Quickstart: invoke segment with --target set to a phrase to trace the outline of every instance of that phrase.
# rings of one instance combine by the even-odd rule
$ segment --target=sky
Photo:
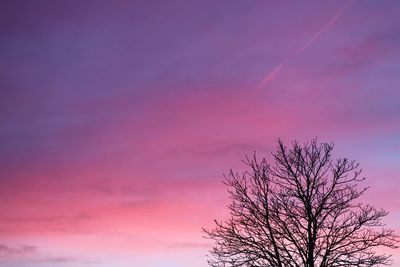
[[[214,219],[226,219],[228,198],[221,177],[228,169],[245,170],[240,160],[256,151],[258,155],[268,157],[276,147],[276,139],[305,141],[315,137],[322,142],[335,142],[334,157],[347,157],[360,162],[369,189],[364,198],[370,203],[388,210],[387,225],[400,231],[400,28],[400,1],[176,1],[61,1],[15,1],[0,2],[0,267],[81,267],[86,266],[111,267],[206,267],[207,252],[212,244],[203,238],[202,227],[211,227]],[[394,267],[400,267],[400,250],[394,251]]]

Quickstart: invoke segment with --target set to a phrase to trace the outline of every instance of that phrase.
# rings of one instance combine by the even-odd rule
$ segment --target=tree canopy
[[[399,237],[393,230],[385,227],[382,220],[389,213],[383,209],[378,209],[369,204],[359,203],[359,199],[368,188],[360,187],[360,182],[364,180],[358,162],[344,158],[332,159],[333,143],[319,143],[314,139],[306,143],[292,142],[289,148],[279,139],[270,164],[265,158],[258,160],[256,156],[246,158],[244,162],[248,168],[244,173],[237,173],[232,170],[224,176],[223,182],[227,185],[231,201],[229,206],[230,216],[225,222],[215,220],[214,229],[203,229],[207,237],[214,241],[209,264],[216,267],[235,266],[257,267],[266,266],[315,267],[354,266],[367,267],[391,263],[390,255],[375,251],[377,247],[397,248]]]

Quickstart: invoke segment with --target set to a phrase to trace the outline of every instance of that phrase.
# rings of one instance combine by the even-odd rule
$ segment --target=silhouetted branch
[[[376,253],[373,249],[379,247],[397,248],[398,237],[393,230],[384,228],[381,219],[388,214],[385,210],[379,210],[370,205],[354,203],[368,188],[358,188],[358,183],[365,179],[360,176],[361,170],[358,164],[345,158],[334,160],[330,156],[334,147],[334,143],[323,143],[319,145],[315,139],[303,145],[293,141],[290,150],[279,139],[277,149],[273,156],[274,164],[270,165],[265,159],[258,161],[255,155],[244,160],[249,169],[243,175],[232,171],[224,176],[223,183],[227,185],[232,203],[228,206],[231,216],[226,222],[215,221],[215,228],[211,230],[204,229],[207,237],[215,241],[215,245],[211,251],[210,265],[215,267],[230,266],[241,266],[256,267],[266,266],[315,267],[354,266],[367,267],[390,263],[390,256]]]

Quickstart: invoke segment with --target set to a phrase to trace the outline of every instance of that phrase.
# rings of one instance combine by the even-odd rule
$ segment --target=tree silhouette
[[[355,202],[368,188],[358,188],[358,183],[366,178],[360,177],[361,170],[359,164],[344,158],[333,160],[331,154],[334,147],[334,143],[318,143],[316,139],[301,145],[295,141],[289,149],[279,139],[276,152],[272,154],[274,161],[272,165],[265,160],[258,161],[255,155],[251,158],[246,157],[245,164],[249,167],[247,171],[241,174],[230,171],[222,180],[228,187],[231,203],[228,207],[231,217],[225,222],[215,221],[215,228],[211,230],[205,229],[206,237],[216,242],[211,252],[209,264],[216,267],[237,266],[256,267],[260,266],[295,267],[372,266],[391,263],[390,255],[376,252],[374,248],[381,247],[396,248],[399,237],[393,230],[385,228],[381,220],[389,213],[382,209],[377,209],[370,205]]]

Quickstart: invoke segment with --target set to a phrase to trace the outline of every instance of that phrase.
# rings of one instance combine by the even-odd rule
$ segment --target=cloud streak
[[[280,63],[269,73],[265,76],[265,77],[261,82],[258,87],[259,88],[260,88],[265,85],[272,81],[280,72],[286,63],[288,62],[289,58],[290,57],[287,57]]]
[[[317,136],[322,141],[334,141],[337,145],[337,154],[360,161],[368,181],[373,181],[371,203],[397,213],[399,205],[389,199],[398,195],[399,113],[400,22],[398,1],[385,2],[314,1],[310,3],[278,1],[234,1],[228,6],[222,2],[160,1],[156,7],[153,1],[117,1],[75,3],[59,1],[28,2],[23,6],[11,0],[0,7],[0,59],[1,78],[0,83],[0,136],[3,141],[0,151],[0,245],[1,259],[7,267],[32,266],[47,266],[84,267],[86,258],[99,260],[99,266],[130,267],[134,264],[145,266],[181,266],[204,267],[207,244],[202,238],[201,229],[226,216],[226,188],[220,181],[222,174],[231,168],[240,172],[245,168],[240,161],[248,153],[269,157],[277,138],[302,141]],[[269,90],[255,90],[259,82]],[[18,244],[33,244],[39,249],[25,247]]]
[[[14,256],[29,255],[34,254],[37,250],[38,249],[34,246],[26,245],[21,245],[11,246],[3,244],[0,244],[0,255],[7,256]]]
[[[354,0],[349,0],[327,23],[322,27],[314,33],[314,34],[304,45],[297,49],[293,56],[288,56],[269,72],[260,83],[259,82],[258,89],[259,89],[267,84],[276,78],[282,70],[283,68],[288,62],[292,57],[297,55],[315,43],[321,35],[335,24],[343,14],[348,7],[353,1]]]
[[[333,26],[343,14],[348,7],[353,1],[354,0],[349,0],[342,8],[342,9],[333,16],[324,26],[314,33],[314,34],[311,39],[307,42],[301,47],[297,50],[300,52],[306,49],[312,45],[315,41],[317,41],[321,34],[323,33]]]

